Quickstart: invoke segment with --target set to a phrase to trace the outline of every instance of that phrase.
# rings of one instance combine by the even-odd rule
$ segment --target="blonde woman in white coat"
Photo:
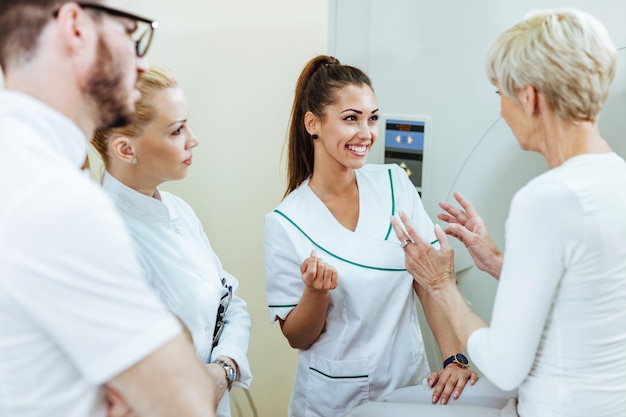
[[[183,179],[192,163],[192,149],[200,143],[189,128],[186,97],[170,70],[160,66],[154,66],[140,77],[141,98],[137,105],[136,119],[128,126],[96,131],[93,142],[106,165],[102,181],[104,190],[111,196],[131,233],[146,281],[152,286],[167,308],[177,315],[189,330],[199,359],[214,378],[218,387],[218,416],[230,417],[229,389],[233,384],[247,389],[252,377],[246,354],[249,341],[250,319],[245,302],[237,296],[238,281],[225,271],[212,248],[199,220],[192,208],[179,197],[157,189],[165,181]]]

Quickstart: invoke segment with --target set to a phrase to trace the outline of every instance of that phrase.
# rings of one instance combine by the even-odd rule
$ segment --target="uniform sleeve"
[[[518,386],[528,375],[533,364],[561,277],[564,273],[567,258],[566,247],[581,238],[580,231],[576,227],[583,219],[580,205],[572,192],[554,183],[545,183],[520,190],[513,199],[506,227],[505,251],[502,270],[494,304],[490,326],[474,331],[468,341],[468,352],[475,365],[493,382],[503,390],[510,390]]]
[[[79,180],[45,184],[14,202],[6,216],[10,221],[3,225],[2,248],[3,265],[7,265],[7,271],[3,271],[2,285],[17,306],[53,340],[59,345],[86,380],[98,385],[105,382],[159,348],[180,332],[180,325],[164,309],[141,278],[130,238],[117,211],[101,190],[84,178]]]
[[[305,259],[299,260],[295,250],[284,227],[277,214],[271,213],[265,216],[264,235],[264,259],[266,295],[269,308],[270,320],[273,324],[277,317],[284,320],[298,303],[304,290],[304,286],[300,272],[300,263]]]
[[[229,357],[236,361],[239,369],[239,378],[234,384],[243,388],[248,388],[252,380],[252,376],[249,363],[247,357],[247,353],[249,342],[251,322],[246,303],[244,300],[237,296],[238,280],[233,276],[225,271],[223,271],[223,275],[226,279],[228,284],[232,286],[233,290],[233,296],[226,312],[224,329],[217,345],[213,350],[211,354],[211,361],[221,355]]]

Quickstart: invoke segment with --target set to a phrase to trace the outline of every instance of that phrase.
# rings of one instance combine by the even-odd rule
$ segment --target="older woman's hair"
[[[535,87],[544,97],[559,117],[569,121],[595,121],[608,95],[610,86],[616,72],[617,58],[617,51],[604,26],[593,17],[584,12],[571,9],[533,11],[521,21],[500,35],[488,53],[486,65],[488,76],[493,84],[499,83],[500,92],[517,101],[516,91],[529,85]]]
[[[136,104],[136,109],[133,120],[130,124],[120,127],[96,130],[92,142],[93,147],[97,150],[107,168],[110,162],[110,157],[108,153],[108,143],[111,138],[120,136],[133,137],[137,137],[141,135],[146,127],[156,116],[154,101],[156,94],[165,89],[177,87],[178,83],[173,74],[167,67],[157,65],[153,65],[149,70],[141,74],[139,78],[139,88],[141,93],[141,97]]]

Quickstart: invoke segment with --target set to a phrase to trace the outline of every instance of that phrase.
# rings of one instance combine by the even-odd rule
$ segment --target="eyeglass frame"
[[[77,5],[84,9],[90,9],[106,13],[113,16],[125,18],[136,21],[147,23],[149,26],[143,34],[135,42],[135,50],[137,57],[141,58],[145,56],[151,45],[155,30],[158,28],[158,22],[154,20],[142,17],[134,14],[111,8],[98,4],[82,2],[76,2]],[[140,44],[146,34],[147,32],[149,37],[145,48],[143,52],[140,51]],[[56,9],[53,14],[55,18],[57,17],[60,9]]]

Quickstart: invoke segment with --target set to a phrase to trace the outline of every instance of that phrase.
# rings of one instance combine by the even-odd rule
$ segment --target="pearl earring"
[[[133,157],[132,161],[131,159],[131,163],[132,165],[136,165],[137,163],[138,162],[136,157]]]

